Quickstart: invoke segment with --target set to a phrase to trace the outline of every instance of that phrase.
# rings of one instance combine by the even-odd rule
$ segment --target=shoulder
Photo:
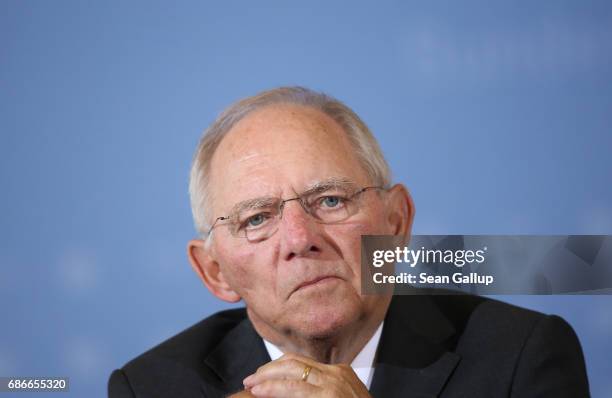
[[[512,325],[526,331],[530,329],[546,315],[542,313],[513,305],[495,299],[465,294],[453,294],[449,295],[436,295],[430,296],[433,301],[447,319],[451,321],[458,332],[465,331],[469,326],[476,325],[481,327],[496,328]]]
[[[548,333],[550,338],[557,335],[564,335],[578,342],[570,325],[563,319],[555,315],[549,315],[503,302],[495,299],[465,294],[453,295],[434,295],[429,297],[434,303],[436,307],[451,323],[455,331],[458,348],[467,346],[474,347],[483,347],[488,344],[496,347],[496,351],[511,350],[521,353],[527,344],[544,337],[542,331]]]
[[[169,388],[177,392],[176,385],[181,384],[181,390],[199,391],[201,380],[213,379],[216,377],[205,364],[205,360],[219,345],[227,335],[246,319],[246,310],[242,308],[219,312],[195,324],[131,360],[120,369],[112,373],[109,385],[109,396],[124,396],[110,394],[112,390],[150,391],[159,392]]]
[[[405,318],[421,331],[427,325],[438,328],[442,326],[450,327],[456,335],[464,335],[476,332],[480,338],[486,336],[488,330],[493,331],[499,340],[500,329],[512,329],[513,335],[520,334],[527,334],[539,321],[548,316],[542,313],[523,308],[490,298],[438,289],[439,290],[423,290],[421,294],[412,294],[397,296],[393,298],[389,312],[396,317]]]
[[[460,355],[465,359],[473,358],[479,364],[488,359],[495,361],[497,355],[506,359],[517,355],[534,325],[546,315],[488,298],[442,290],[420,290],[415,293],[393,297],[386,317],[382,336],[383,348],[387,358],[412,367],[422,367],[429,364],[445,352],[452,352]]]
[[[467,384],[476,386],[484,392],[495,395],[501,391],[506,395],[521,396],[588,396],[588,383],[582,350],[578,339],[571,326],[559,316],[544,314],[489,298],[464,294],[447,294],[443,295],[429,295],[412,301],[433,303],[428,309],[445,318],[453,331],[443,343],[446,349],[459,355],[461,360],[449,385],[449,389],[462,388]],[[411,302],[411,297],[403,297],[399,301]]]
[[[127,368],[133,368],[153,357],[163,357],[179,361],[185,363],[186,365],[200,363],[206,356],[212,352],[229,331],[233,329],[246,318],[246,312],[244,308],[223,311],[216,313],[184,330],[147,351],[129,362],[124,366]]]

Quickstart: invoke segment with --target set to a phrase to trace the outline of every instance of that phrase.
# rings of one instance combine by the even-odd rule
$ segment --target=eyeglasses
[[[231,215],[216,218],[208,233],[208,236],[220,221],[229,221],[225,225],[227,225],[231,234],[235,237],[245,238],[250,242],[256,242],[264,240],[273,235],[279,229],[279,223],[282,218],[283,210],[287,202],[298,201],[305,212],[317,222],[324,224],[338,223],[346,220],[359,211],[362,195],[365,191],[385,189],[381,186],[369,186],[356,190],[348,191],[342,188],[332,186],[311,190],[296,197],[285,199],[272,197],[255,199],[241,203]]]

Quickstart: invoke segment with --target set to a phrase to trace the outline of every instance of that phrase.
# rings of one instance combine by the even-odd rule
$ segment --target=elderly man
[[[521,309],[492,300],[467,295],[427,296],[361,295],[360,242],[361,235],[398,235],[408,239],[415,210],[411,197],[403,185],[390,185],[389,169],[377,143],[365,124],[345,105],[329,96],[302,88],[292,87],[270,90],[233,104],[216,120],[201,139],[192,167],[190,189],[194,220],[201,237],[188,243],[188,254],[192,266],[207,288],[219,299],[229,302],[244,301],[246,308],[221,312],[209,317],[116,370],[109,381],[109,397],[225,397],[231,395],[265,397],[537,397],[584,397],[589,395],[582,351],[573,330],[562,319]]]

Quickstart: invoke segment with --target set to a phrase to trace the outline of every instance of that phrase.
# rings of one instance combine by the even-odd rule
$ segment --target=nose
[[[314,221],[306,212],[299,201],[286,201],[283,211],[280,228],[281,240],[281,251],[282,257],[286,260],[290,260],[295,257],[306,257],[315,255],[321,251],[319,228],[319,224]]]

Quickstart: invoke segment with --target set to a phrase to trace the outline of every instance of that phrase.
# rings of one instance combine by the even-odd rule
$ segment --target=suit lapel
[[[212,384],[208,383],[202,383],[202,389],[205,397],[223,397],[243,389],[242,379],[255,372],[258,368],[271,360],[262,339],[257,334],[249,320],[246,318],[228,333],[214,351],[205,359],[205,364],[220,378],[219,383]]]
[[[448,319],[442,314],[428,295],[410,295],[408,296],[394,296],[387,314],[375,363],[375,371],[370,391],[374,398],[411,397],[417,398],[437,397],[460,360],[460,355],[449,351],[446,345],[455,334],[455,329]]]

